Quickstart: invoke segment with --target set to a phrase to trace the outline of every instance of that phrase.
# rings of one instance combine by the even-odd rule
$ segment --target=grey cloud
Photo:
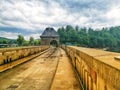
[[[0,0],[0,22],[1,23],[10,27],[24,28],[32,30],[37,30],[38,28],[43,29],[43,27],[47,26],[51,26],[55,27],[64,26],[68,24],[75,25],[75,24],[80,25],[89,26],[93,27],[101,24],[103,26],[104,23],[109,23],[111,19],[109,21],[108,18],[107,19],[105,15],[103,15],[110,11],[111,7],[116,6],[120,4],[120,0],[119,1],[117,0]],[[15,23],[16,23],[16,25],[12,25]],[[81,21],[82,20],[84,21]],[[20,24],[22,25],[19,25]]]
[[[112,6],[115,5],[113,6],[118,5],[120,4],[120,0],[53,0],[57,2],[58,2],[61,6],[62,7],[67,10],[70,14],[73,13],[80,13],[78,14],[86,17],[88,17],[92,16],[94,20],[94,17],[101,15],[99,14],[104,14],[108,11],[109,11]],[[94,12],[94,10],[96,11],[98,12]]]
[[[102,10],[100,9],[104,10],[102,9],[107,9],[109,5],[107,5],[112,3],[108,3],[106,0],[102,1],[104,0],[100,1],[100,0],[99,1],[95,0],[87,0],[89,1],[85,0],[86,1],[82,0],[60,0],[58,1],[54,0],[59,3],[60,3],[60,5],[66,9],[71,11],[76,12],[87,9],[93,9]]]

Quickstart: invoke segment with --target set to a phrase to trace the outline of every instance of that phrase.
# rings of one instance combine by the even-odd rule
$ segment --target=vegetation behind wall
[[[77,26],[75,28],[70,25],[65,26],[67,27],[62,27],[58,29],[58,33],[60,36],[60,42],[63,44],[75,45],[85,47],[95,48],[99,48],[107,50],[112,51],[120,52],[120,26],[113,27],[107,28],[97,29],[87,28],[83,27],[85,28],[81,28]]]

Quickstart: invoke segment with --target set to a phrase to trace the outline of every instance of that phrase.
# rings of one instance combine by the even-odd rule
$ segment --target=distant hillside
[[[0,37],[0,44],[7,44],[16,43],[16,40],[14,39],[10,39],[2,37]]]
[[[0,40],[11,40],[15,41],[15,39],[11,39],[3,37],[0,37]]]
[[[0,40],[10,40],[10,39],[2,37],[0,37]]]

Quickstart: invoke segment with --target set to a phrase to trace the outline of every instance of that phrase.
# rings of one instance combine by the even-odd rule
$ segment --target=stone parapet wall
[[[120,56],[120,53],[116,53],[104,51],[102,50],[86,48],[70,46],[62,46],[66,51],[68,55],[71,59],[73,65],[78,72],[82,81],[82,83],[87,90],[120,90],[120,61],[114,59],[115,56]]]
[[[5,70],[1,70],[4,68],[6,68],[6,69],[11,66],[12,66],[11,63],[16,62],[19,64],[19,63],[23,63],[25,61],[23,60],[24,61],[19,61],[20,59],[25,58],[29,56],[34,55],[43,51],[49,48],[49,46],[45,45],[47,46],[43,45],[45,46],[39,46],[29,47],[25,47],[11,48],[0,49],[0,72]],[[17,62],[18,61],[20,62]]]

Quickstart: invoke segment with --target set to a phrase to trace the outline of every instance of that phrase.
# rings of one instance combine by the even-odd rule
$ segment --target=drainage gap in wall
[[[10,62],[12,62],[12,59],[10,57]]]
[[[6,60],[4,60],[4,64],[6,64]]]

